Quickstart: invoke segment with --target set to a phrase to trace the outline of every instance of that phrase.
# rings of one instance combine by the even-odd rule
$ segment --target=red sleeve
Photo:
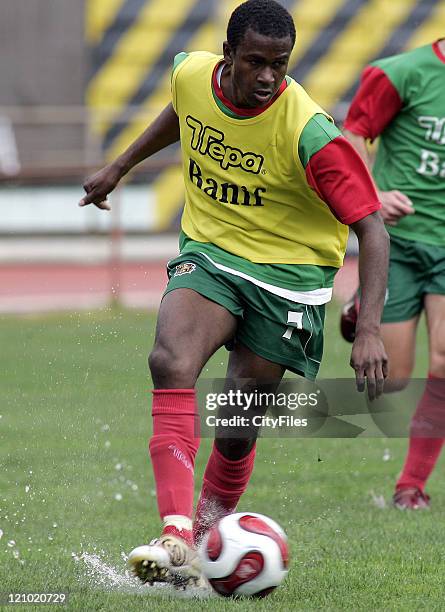
[[[373,140],[380,134],[397,114],[402,106],[402,101],[397,90],[384,72],[379,67],[369,66],[363,71],[359,89],[353,99],[344,124],[344,128],[363,137]]]
[[[312,156],[306,167],[306,176],[309,185],[329,207],[336,218],[345,225],[349,225],[380,209],[381,207],[374,183],[364,162],[351,144],[344,137],[339,136],[327,144]]]

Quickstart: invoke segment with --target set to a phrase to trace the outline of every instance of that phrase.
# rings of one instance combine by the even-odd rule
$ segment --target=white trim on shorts
[[[332,298],[333,288],[324,288],[308,291],[294,291],[278,287],[259,280],[247,274],[215,262],[206,253],[198,252],[211,262],[214,266],[220,270],[244,279],[268,291],[273,294],[297,303],[308,305],[321,305],[329,302]]]

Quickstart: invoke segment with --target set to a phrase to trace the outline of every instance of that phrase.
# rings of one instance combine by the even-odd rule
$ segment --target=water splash
[[[80,571],[84,570],[82,578],[86,580],[92,588],[101,588],[107,590],[128,590],[132,592],[146,592],[146,588],[138,582],[136,578],[132,576],[128,570],[118,569],[109,564],[96,553],[83,552],[79,555],[72,553],[72,557],[75,562],[79,564]]]
[[[102,550],[101,553],[93,552],[95,553],[83,552],[78,554],[73,552],[70,554],[78,567],[80,581],[87,584],[90,588],[109,591],[116,591],[147,596],[162,596],[170,598],[174,597],[183,598],[207,598],[214,595],[208,591],[196,588],[188,588],[185,590],[178,590],[169,584],[144,585],[136,578],[131,574],[129,570],[122,567],[115,567],[105,560],[106,555]],[[125,564],[128,558],[125,553],[121,552],[121,558]]]
[[[382,509],[383,509],[387,508],[387,504],[385,499],[383,495],[378,495],[373,492],[375,491],[370,491],[371,498],[373,503],[377,508]]]

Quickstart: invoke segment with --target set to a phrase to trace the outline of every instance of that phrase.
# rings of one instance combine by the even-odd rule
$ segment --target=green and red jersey
[[[395,226],[387,227],[390,234],[409,240],[441,246],[445,246],[445,56],[441,53],[438,42],[374,62],[364,70],[359,89],[351,105],[344,126],[348,130],[371,140],[380,137],[373,173],[377,185],[382,191],[398,190],[407,195],[413,202],[415,214],[403,217]]]

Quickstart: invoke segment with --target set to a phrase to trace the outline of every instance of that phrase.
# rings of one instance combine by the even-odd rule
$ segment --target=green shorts
[[[445,295],[445,248],[407,240],[391,236],[389,275],[387,293],[382,319],[382,323],[399,322],[409,320],[420,314],[423,308],[424,296],[428,294],[436,294]]]
[[[202,255],[189,253],[180,256],[169,262],[167,268],[169,281],[164,295],[178,288],[191,288],[208,299],[221,305],[239,319],[234,343],[240,342],[261,357],[284,366],[289,370],[312,380],[317,376],[323,351],[323,328],[325,312],[325,305],[312,306],[293,302],[269,292],[249,281],[218,269]]]

